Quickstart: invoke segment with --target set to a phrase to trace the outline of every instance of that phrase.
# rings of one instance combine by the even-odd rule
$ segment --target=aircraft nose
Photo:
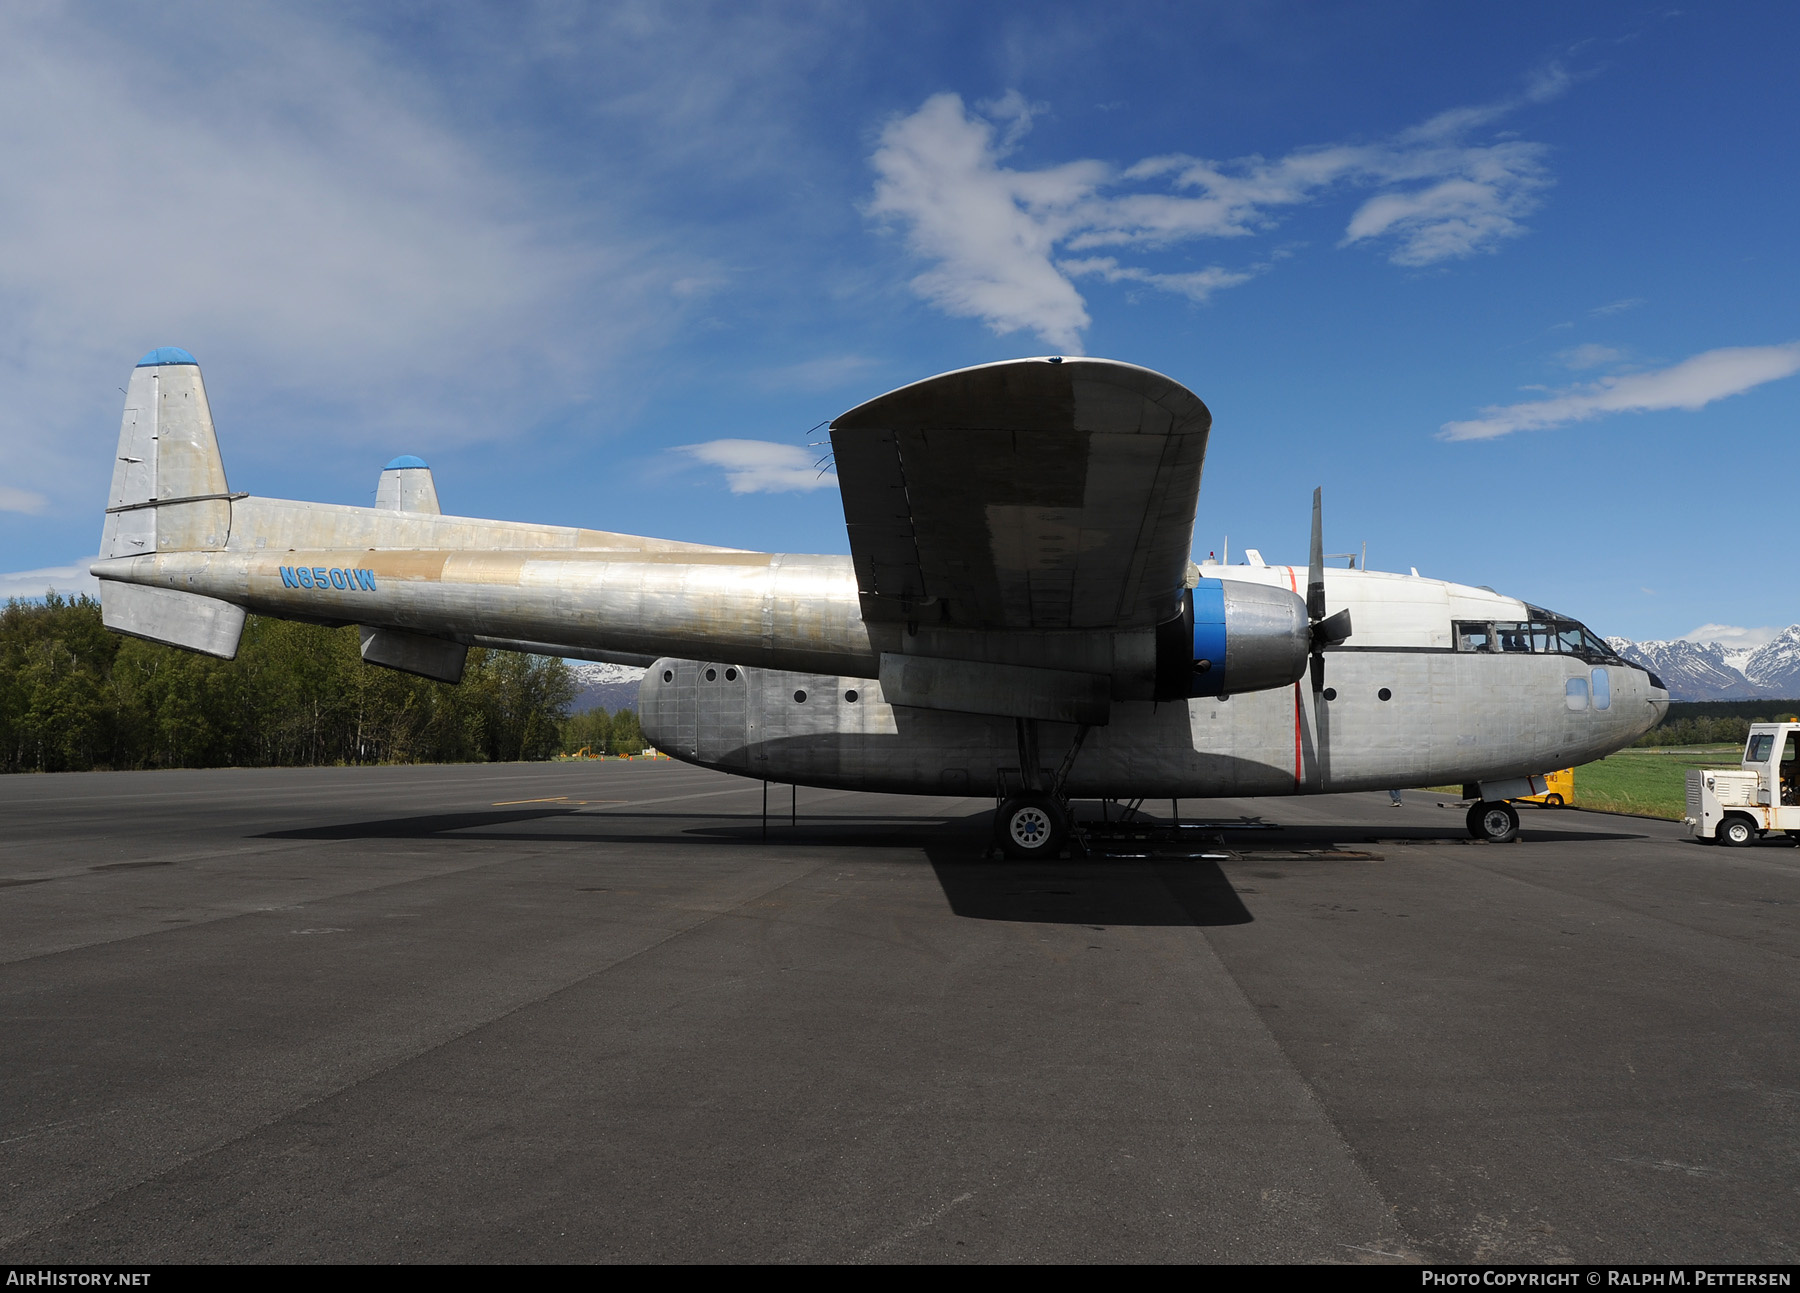
[[[1669,692],[1653,674],[1646,681],[1646,699],[1653,716],[1644,731],[1648,731],[1659,725],[1667,714],[1670,703]]]

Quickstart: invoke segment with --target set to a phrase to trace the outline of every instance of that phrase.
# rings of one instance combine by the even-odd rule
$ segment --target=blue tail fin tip
[[[137,367],[177,364],[197,365],[197,360],[187,351],[178,347],[158,347],[150,351],[138,362]]]
[[[412,455],[404,455],[397,457],[387,464],[384,470],[418,469],[428,469],[428,464],[419,457]]]

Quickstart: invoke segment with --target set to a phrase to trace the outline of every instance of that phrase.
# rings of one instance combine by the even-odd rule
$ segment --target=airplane
[[[430,467],[405,455],[382,470],[373,508],[255,497],[229,489],[199,366],[188,351],[166,346],[147,353],[130,377],[98,561],[104,624],[113,631],[231,659],[248,613],[359,628],[364,661],[455,684],[471,645],[646,666],[639,707],[645,736],[668,755],[701,766],[793,785],[996,799],[996,840],[1010,858],[1057,857],[1069,842],[1072,800],[1284,796],[1461,783],[1474,837],[1504,842],[1519,832],[1511,798],[1541,789],[1541,775],[1619,750],[1659,722],[1669,702],[1663,683],[1575,620],[1479,586],[1323,564],[1321,494],[1315,490],[1309,566],[1193,564],[1190,556],[1211,412],[1174,379],[1121,361],[1051,356],[987,363],[914,382],[854,407],[829,426],[851,554],[774,554],[601,531],[442,515]]]

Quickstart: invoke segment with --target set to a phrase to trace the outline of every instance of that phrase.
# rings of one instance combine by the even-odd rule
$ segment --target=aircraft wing
[[[1146,629],[1177,614],[1189,560],[1195,511],[1211,417],[1204,403],[1180,384],[1147,369],[1113,361],[1075,358],[1016,360],[964,369],[906,386],[858,406],[831,423],[832,443],[865,620],[938,622],[974,630]]]

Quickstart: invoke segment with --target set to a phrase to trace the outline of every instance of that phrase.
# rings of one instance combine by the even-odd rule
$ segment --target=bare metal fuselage
[[[1215,699],[1116,704],[1111,723],[1088,734],[1066,782],[1070,797],[1205,797],[1303,794],[1503,780],[1587,762],[1628,744],[1657,721],[1666,702],[1640,671],[1610,667],[1616,676],[1610,711],[1569,711],[1563,693],[1573,665],[1585,676],[1587,665],[1554,657],[1370,651],[1332,656],[1330,669],[1336,695],[1317,724],[1304,685]],[[803,784],[909,793],[992,795],[1018,789],[1022,781],[1013,720],[889,706],[871,679],[733,667],[726,663],[666,659],[654,665],[640,689],[644,731],[660,750],[690,762],[759,778]],[[1071,725],[1044,725],[1039,741],[1046,779],[1076,733]]]
[[[1668,694],[1642,669],[1570,654],[1463,650],[1452,638],[1453,619],[1507,622],[1530,614],[1524,603],[1476,588],[1379,572],[1330,571],[1326,579],[1334,604],[1352,606],[1359,627],[1353,643],[1326,653],[1326,689],[1315,708],[1308,683],[1215,698],[1114,703],[1110,723],[1087,734],[1065,785],[1071,797],[1193,797],[1304,794],[1443,784],[1492,783],[1588,762],[1629,744],[1662,718]],[[661,660],[651,670],[640,689],[644,729],[661,750],[689,761],[770,780],[916,793],[1004,794],[1021,786],[1020,747],[1012,720],[890,706],[870,678],[747,668],[718,657],[708,661]],[[1071,725],[1044,725],[1037,744],[1046,779],[1077,733]],[[1269,581],[1305,575],[1287,568],[1211,568],[1208,572]]]
[[[881,652],[904,648],[903,629],[864,624],[849,557],[741,552],[595,531],[241,497],[230,502],[229,536],[219,549],[153,553],[99,562],[94,572],[109,581],[176,590],[273,616],[397,629],[473,642],[550,644],[571,654],[656,660],[640,692],[644,732],[658,748],[686,761],[770,780],[910,793],[989,794],[1019,784],[1019,748],[1013,719],[888,705],[877,680]],[[1642,670],[1555,654],[1492,654],[1455,650],[1453,618],[1523,619],[1523,602],[1451,583],[1367,572],[1329,571],[1332,601],[1353,606],[1358,630],[1350,645],[1326,653],[1331,697],[1315,711],[1306,684],[1190,701],[1115,700],[1109,723],[1088,734],[1065,787],[1074,797],[1272,795],[1488,781],[1582,763],[1628,744],[1660,719],[1667,697]],[[1141,659],[1144,635],[1081,633],[1047,647],[1067,660]],[[1568,686],[1604,670],[1610,705],[1571,707]],[[1050,764],[1074,737],[1074,727],[1047,723],[1038,744]],[[1286,568],[1211,568],[1218,577],[1279,582]]]

